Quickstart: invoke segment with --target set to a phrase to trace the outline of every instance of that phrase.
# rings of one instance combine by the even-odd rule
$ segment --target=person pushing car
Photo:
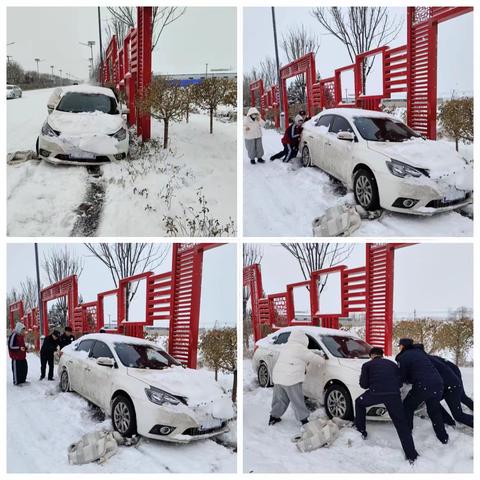
[[[411,431],[408,425],[404,409],[401,398],[400,389],[401,385],[399,368],[393,361],[383,358],[384,353],[382,349],[374,346],[370,351],[369,354],[371,360],[363,364],[359,381],[360,386],[366,391],[359,396],[355,401],[355,427],[361,433],[363,438],[367,438],[366,423],[366,409],[373,405],[384,404],[397,432],[399,438],[406,457],[409,462],[413,463],[418,456],[414,443]]]
[[[282,348],[277,361],[273,369],[273,394],[269,425],[273,425],[281,421],[281,418],[291,403],[297,420],[304,424],[308,423],[308,419],[310,412],[305,404],[303,389],[303,383],[305,379],[306,369],[309,364],[324,365],[325,360],[320,354],[308,349],[309,340],[304,331],[295,328],[291,332],[287,342]]]
[[[45,377],[47,362],[49,367],[48,376],[48,380],[54,380],[53,376],[54,372],[54,354],[57,349],[59,345],[59,341],[60,333],[58,330],[54,330],[51,334],[45,337],[40,351],[41,369],[41,373],[40,380],[43,380]]]

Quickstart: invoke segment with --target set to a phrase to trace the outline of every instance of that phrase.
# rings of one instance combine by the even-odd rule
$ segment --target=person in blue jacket
[[[473,428],[473,416],[463,412],[461,407],[462,389],[462,383],[461,379],[447,363],[442,357],[426,354],[442,378],[444,386],[443,397],[449,408],[454,420]],[[449,414],[442,406],[442,413],[445,423],[452,424],[452,420]],[[416,344],[415,347],[423,351],[425,347],[421,344]],[[453,420],[453,426],[455,423]]]
[[[437,437],[441,443],[447,444],[449,439],[444,423],[440,402],[442,400],[444,387],[443,381],[440,375],[424,351],[415,348],[413,340],[408,338],[402,338],[399,342],[400,351],[396,358],[400,371],[400,377],[402,384],[410,384],[413,386],[404,399],[403,403],[407,420],[410,430],[413,430],[413,419],[415,411],[423,401],[425,402],[428,414],[432,423],[433,428]]]
[[[399,368],[393,361],[383,358],[384,353],[382,349],[374,346],[369,353],[371,360],[362,365],[359,385],[366,390],[363,394],[358,397],[355,402],[355,427],[361,433],[363,438],[367,438],[366,425],[366,409],[373,405],[384,404],[387,410],[396,430],[406,457],[412,464],[418,456],[412,436],[411,430],[408,425],[401,399],[400,390],[401,385]]]

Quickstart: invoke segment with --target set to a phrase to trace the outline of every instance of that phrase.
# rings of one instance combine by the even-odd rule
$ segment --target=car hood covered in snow
[[[128,375],[141,381],[149,385],[160,389],[174,395],[186,398],[188,406],[193,408],[201,406],[211,410],[212,414],[218,418],[233,418],[233,413],[232,402],[219,383],[214,380],[212,372],[201,370],[196,370],[179,367],[172,367],[162,370],[153,370],[132,368],[128,368]]]
[[[54,130],[58,131],[63,135],[69,135],[76,136],[101,134],[110,135],[118,131],[123,126],[124,121],[121,115],[113,115],[104,113],[99,111],[93,112],[83,112],[79,113],[65,112],[55,110],[48,116],[48,123]]]

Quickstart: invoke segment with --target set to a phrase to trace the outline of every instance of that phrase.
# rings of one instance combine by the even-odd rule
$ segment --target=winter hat
[[[413,345],[413,347],[420,350],[425,351],[424,344],[422,343],[417,343]]]
[[[257,115],[261,115],[256,107],[252,107],[248,109],[247,116]]]
[[[295,119],[295,123],[298,124],[301,122],[303,122],[303,117],[300,115],[296,115]]]
[[[15,327],[15,331],[20,334],[26,327],[25,326],[22,322],[17,322]]]
[[[413,340],[409,338],[401,338],[399,341],[398,346],[402,346],[402,345],[406,348],[413,346]]]
[[[52,333],[52,335],[56,335],[54,336],[58,337],[60,336],[60,332],[59,331],[55,329]]]
[[[300,112],[299,110],[299,115],[303,116],[301,117],[306,116],[306,112],[305,110],[301,110]]]

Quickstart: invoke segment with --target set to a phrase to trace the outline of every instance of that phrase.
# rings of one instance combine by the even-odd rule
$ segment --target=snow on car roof
[[[384,112],[363,109],[353,108],[333,108],[329,109],[325,109],[314,117],[316,118],[324,115],[331,114],[340,115],[348,119],[352,119],[355,117],[363,116],[363,117],[386,118],[390,118],[399,121],[399,119],[391,115]]]
[[[108,345],[112,346],[116,343],[142,344],[146,344],[161,348],[156,344],[146,339],[128,336],[118,334],[102,333],[94,333],[92,334],[87,334],[80,337],[75,341],[77,342],[89,339],[100,340],[104,342]]]
[[[114,92],[109,88],[90,85],[71,85],[73,86],[58,87],[61,97],[66,93],[70,92],[74,92],[90,94],[101,94],[115,98]]]
[[[313,336],[324,335],[335,335],[352,337],[359,338],[354,332],[351,332],[337,329],[321,327],[313,326],[291,326],[287,327],[281,328],[268,336],[273,335],[280,333],[291,331],[295,329],[304,331],[304,332]]]

